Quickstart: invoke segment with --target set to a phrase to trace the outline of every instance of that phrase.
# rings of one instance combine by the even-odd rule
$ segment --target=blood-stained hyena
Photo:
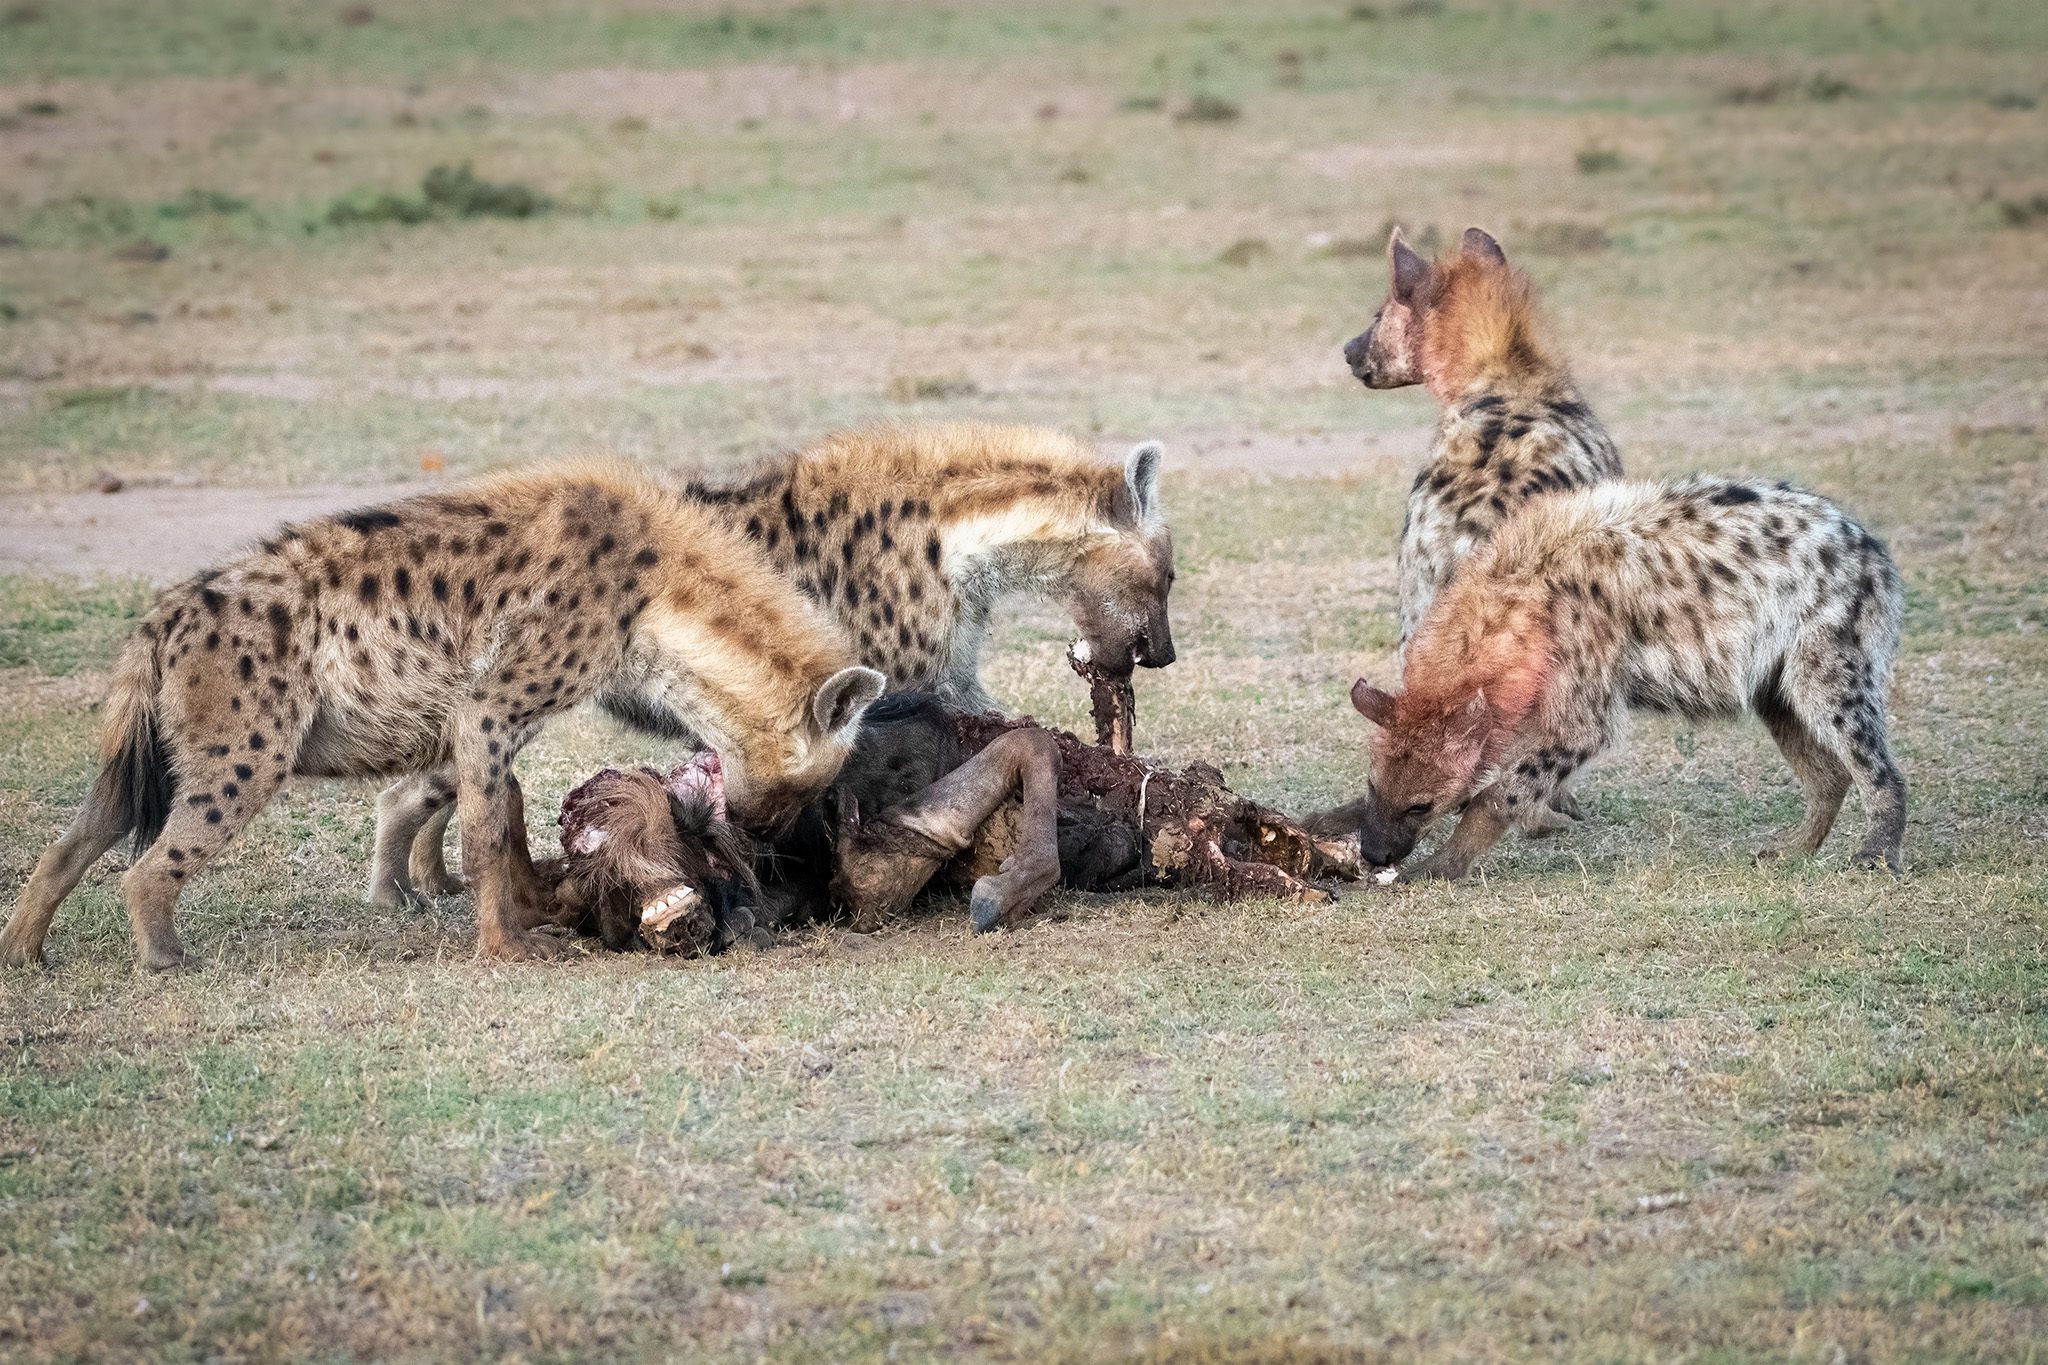
[[[806,593],[837,618],[854,641],[859,662],[885,673],[892,689],[930,692],[962,710],[995,709],[979,675],[979,657],[996,607],[1010,595],[1034,595],[1064,605],[1098,666],[1110,673],[1168,666],[1176,658],[1167,605],[1174,576],[1172,545],[1159,488],[1161,446],[1141,443],[1119,467],[1069,435],[1043,428],[967,423],[877,424],[829,435],[737,484],[693,483],[685,494],[748,536]],[[442,870],[447,780],[429,776],[397,784],[380,799],[378,853],[368,893],[373,901],[409,900],[414,886],[432,892],[460,889]],[[623,720],[679,739],[686,737],[672,719],[627,690],[613,690],[603,703]]]
[[[1544,337],[1534,289],[1526,274],[1510,265],[1496,240],[1478,228],[1467,229],[1459,247],[1430,264],[1406,246],[1397,227],[1389,239],[1391,290],[1368,329],[1345,345],[1345,358],[1355,376],[1372,389],[1425,385],[1442,405],[1428,461],[1411,487],[1399,553],[1400,637],[1403,650],[1459,561],[1487,540],[1506,519],[1533,498],[1619,478],[1623,472],[1615,446]]]
[[[1902,609],[1899,577],[1885,547],[1832,503],[1787,485],[1696,476],[1668,484],[1612,484],[1540,501],[1506,524],[1458,570],[1412,640],[1398,697],[1358,681],[1352,701],[1374,725],[1367,796],[1318,820],[1325,828],[1356,827],[1364,861],[1383,868],[1400,864],[1432,821],[1462,811],[1457,830],[1419,874],[1455,879],[1512,827],[1539,828],[1555,821],[1549,806],[1562,785],[1618,735],[1630,706],[1704,719],[1754,712],[1767,727],[1803,786],[1807,813],[1788,843],[1806,854],[1822,845],[1852,780],[1861,792],[1869,824],[1857,861],[1900,871],[1906,788],[1887,741],[1886,704]]]
[[[258,548],[162,593],[121,658],[101,735],[103,769],[71,829],[41,859],[0,939],[0,964],[39,960],[54,910],[96,859],[131,833],[139,855],[121,884],[144,965],[165,970],[183,961],[172,915],[179,893],[291,776],[385,776],[447,767],[457,786],[465,867],[477,891],[481,952],[490,957],[551,956],[560,942],[536,934],[540,891],[528,858],[513,758],[548,718],[610,687],[658,697],[721,753],[734,810],[762,824],[784,821],[835,778],[883,677],[856,664],[842,632],[721,520],[625,466],[595,463],[515,475],[286,528]]]

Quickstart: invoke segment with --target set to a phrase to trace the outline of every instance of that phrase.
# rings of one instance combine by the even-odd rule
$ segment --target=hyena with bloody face
[[[163,593],[122,655],[101,736],[103,769],[78,818],[40,861],[0,939],[0,964],[39,961],[56,907],[106,849],[131,833],[139,855],[121,883],[144,966],[166,970],[183,961],[172,917],[179,893],[292,776],[371,776],[447,768],[458,790],[465,867],[477,892],[481,952],[499,958],[553,955],[562,944],[531,932],[541,917],[540,887],[527,856],[514,757],[547,719],[610,687],[658,697],[720,753],[733,806],[760,824],[785,821],[835,778],[883,677],[857,665],[840,630],[719,519],[624,466],[594,464],[513,476],[286,528],[259,548]]]
[[[1885,548],[1835,505],[1789,486],[1697,476],[1665,485],[1615,484],[1539,501],[1500,529],[1454,576],[1411,641],[1399,696],[1358,680],[1352,702],[1378,729],[1371,744],[1371,785],[1364,799],[1317,818],[1320,829],[1358,829],[1363,861],[1382,868],[1401,864],[1431,822],[1462,811],[1457,830],[1418,875],[1456,879],[1511,828],[1542,828],[1563,785],[1619,734],[1630,706],[1702,719],[1757,714],[1803,785],[1807,813],[1788,843],[1809,854],[1824,842],[1852,780],[1860,791],[1869,825],[1857,862],[1900,872],[1906,786],[1888,746],[1885,709],[1902,608],[1899,576]]]
[[[975,712],[996,709],[979,675],[979,657],[996,607],[1013,594],[1050,598],[1065,606],[1097,666],[1109,673],[1168,666],[1176,658],[1167,605],[1174,574],[1171,541],[1159,488],[1161,448],[1155,441],[1136,446],[1120,468],[1064,433],[1042,428],[967,423],[882,424],[831,434],[737,485],[692,484],[684,495],[748,537],[804,592],[837,618],[854,642],[858,661],[885,674],[892,689],[933,693],[952,706]],[[381,903],[460,888],[443,869],[443,814],[452,786],[443,774],[398,783],[380,799],[377,857],[368,894]],[[679,740],[687,728],[629,688],[608,691],[602,703],[626,722]]]
[[[1355,376],[1373,389],[1424,385],[1442,405],[1428,461],[1411,488],[1399,550],[1400,638],[1404,650],[1452,570],[1530,499],[1622,477],[1617,449],[1544,338],[1533,286],[1524,273],[1510,266],[1497,241],[1478,228],[1467,229],[1459,247],[1430,264],[1406,246],[1397,227],[1389,238],[1390,293],[1369,327],[1345,346],[1345,358]]]

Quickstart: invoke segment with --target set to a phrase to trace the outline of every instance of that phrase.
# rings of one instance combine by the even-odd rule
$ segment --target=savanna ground
[[[8,525],[77,528],[12,546],[0,603],[0,884],[10,896],[88,782],[95,697],[148,586],[79,569],[196,564],[220,527],[280,489],[421,482],[598,445],[674,468],[728,467],[837,423],[883,415],[995,415],[1170,442],[1181,663],[1140,680],[1140,747],[1296,809],[1352,794],[1364,730],[1342,701],[1354,672],[1392,673],[1391,549],[1429,405],[1353,385],[1336,352],[1378,301],[1385,222],[1434,240],[1483,222],[1538,276],[1585,385],[1641,474],[1707,468],[1798,478],[1846,501],[1894,545],[1910,594],[1894,715],[1913,802],[1902,882],[1845,871],[1857,810],[1819,861],[1755,869],[1746,854],[1797,816],[1792,781],[1759,729],[1649,723],[1589,781],[1591,827],[1496,854],[1470,886],[1354,896],[1329,909],[1072,897],[1025,931],[972,940],[956,903],[863,942],[822,930],[752,957],[480,966],[465,903],[414,916],[357,905],[371,822],[366,788],[306,783],[273,807],[181,916],[198,974],[139,980],[108,860],[57,920],[53,971],[0,976],[0,1350],[16,1358],[1114,1357],[2037,1358],[2048,1338],[2048,676],[2048,10],[2032,0],[1542,0],[771,4],[23,0],[0,11],[0,478]],[[999,697],[1070,725],[1084,706],[1052,614],[1011,619],[989,670]],[[636,742],[581,716],[529,751],[536,840],[569,784]],[[103,470],[128,481],[97,530],[79,495]],[[510,194],[423,176],[465,163]]]

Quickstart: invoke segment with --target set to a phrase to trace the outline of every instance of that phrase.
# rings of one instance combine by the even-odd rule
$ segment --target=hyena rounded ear
[[[1429,264],[1408,246],[1397,225],[1389,237],[1388,250],[1393,297],[1404,304],[1411,303],[1428,277]]]
[[[886,685],[885,675],[871,668],[853,666],[841,670],[830,677],[819,689],[814,699],[812,713],[815,724],[823,735],[852,743],[865,710],[882,695]]]
[[[1480,228],[1473,226],[1466,229],[1462,236],[1461,247],[1465,254],[1504,265],[1508,262],[1504,252],[1495,238]]]
[[[1163,457],[1163,444],[1157,440],[1140,443],[1130,451],[1125,464],[1125,478],[1140,525],[1155,521],[1161,516],[1162,508],[1159,487],[1160,470]]]
[[[1351,703],[1367,720],[1383,728],[1391,726],[1395,716],[1395,699],[1393,695],[1371,685],[1367,679],[1361,677],[1353,684],[1350,694]]]

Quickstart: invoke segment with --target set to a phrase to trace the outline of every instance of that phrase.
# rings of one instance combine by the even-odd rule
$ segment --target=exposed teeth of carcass
[[[644,904],[642,911],[643,927],[657,930],[665,927],[689,909],[699,899],[698,892],[686,885],[680,885]]]

